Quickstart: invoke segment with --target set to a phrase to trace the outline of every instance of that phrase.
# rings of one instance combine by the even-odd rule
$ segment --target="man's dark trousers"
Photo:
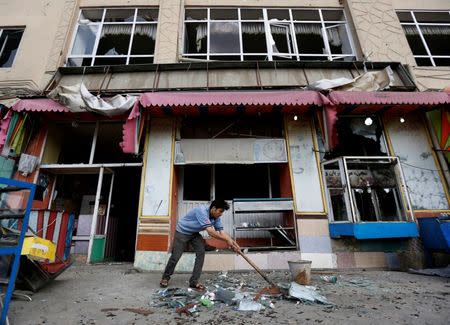
[[[199,233],[195,233],[191,235],[183,234],[179,232],[175,232],[175,234],[173,242],[172,253],[167,264],[164,272],[162,278],[168,280],[173,273],[176,266],[179,260],[186,248],[190,242],[195,252],[196,256],[193,272],[191,277],[189,281],[189,286],[194,286],[197,284],[201,274],[204,261],[205,253],[205,246],[203,237]]]

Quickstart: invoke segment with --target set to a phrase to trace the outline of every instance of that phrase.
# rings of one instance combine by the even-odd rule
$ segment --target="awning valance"
[[[68,108],[53,100],[45,98],[37,98],[33,99],[22,99],[12,106],[12,110],[16,111],[39,112],[70,112]]]
[[[345,91],[333,91],[329,93],[328,98],[336,105],[411,105],[430,106],[446,104],[450,104],[450,96],[444,92],[367,92]]]
[[[322,105],[322,101],[318,92],[312,91],[204,91],[200,92],[156,92],[143,94],[140,98],[140,102],[143,107],[174,106],[209,106],[246,105],[261,106],[270,105],[299,106]]]

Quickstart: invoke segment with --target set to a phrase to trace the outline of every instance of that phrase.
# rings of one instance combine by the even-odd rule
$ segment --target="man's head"
[[[217,199],[211,202],[209,210],[210,210],[210,216],[216,219],[220,217],[223,213],[225,211],[229,209],[229,204],[225,201],[221,199]]]

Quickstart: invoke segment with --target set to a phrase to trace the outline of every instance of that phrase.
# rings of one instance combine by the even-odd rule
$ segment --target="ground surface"
[[[213,308],[200,307],[198,316],[178,315],[172,307],[155,307],[160,302],[155,293],[158,289],[160,273],[141,273],[134,271],[131,264],[119,265],[74,265],[52,283],[32,296],[33,302],[14,300],[10,306],[9,315],[11,324],[183,324],[188,323],[211,324],[298,324],[302,323],[345,324],[450,324],[450,279],[395,272],[380,271],[334,272],[339,277],[336,284],[323,282],[318,272],[313,274],[312,283],[334,306],[316,304],[297,303],[290,300],[273,300],[275,309],[270,307],[258,312],[248,312],[238,311],[227,305],[218,303]],[[243,290],[254,291],[265,286],[264,282],[256,272],[249,273],[229,273],[225,279],[244,283]],[[187,287],[188,274],[178,274],[173,277],[169,287]],[[283,272],[272,272],[267,275],[276,281],[289,282],[288,275]],[[218,273],[207,273],[201,278],[205,283],[212,284],[217,283]],[[125,308],[142,308],[153,313],[147,316],[131,311],[122,310]],[[226,282],[218,282],[224,287]]]

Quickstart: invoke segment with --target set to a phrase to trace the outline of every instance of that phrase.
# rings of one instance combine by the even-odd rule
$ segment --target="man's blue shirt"
[[[176,231],[186,235],[191,235],[198,232],[202,231],[211,226],[213,226],[217,232],[224,229],[223,228],[220,217],[216,219],[210,216],[209,211],[209,205],[203,205],[189,211],[186,215],[179,220],[176,227]]]

